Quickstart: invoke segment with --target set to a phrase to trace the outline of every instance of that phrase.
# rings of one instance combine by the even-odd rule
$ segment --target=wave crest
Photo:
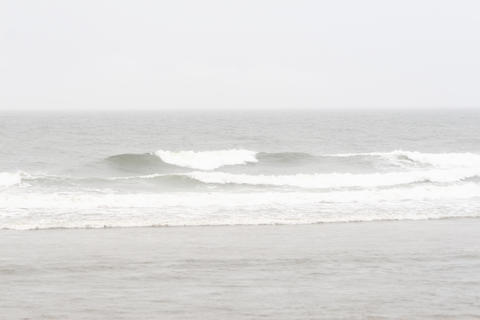
[[[163,161],[163,162],[177,166],[200,170],[214,170],[221,167],[231,165],[240,165],[258,162],[256,156],[257,152],[243,149],[232,149],[228,150],[201,151],[199,152],[191,151],[180,151],[176,152],[164,150],[159,150],[153,153]]]

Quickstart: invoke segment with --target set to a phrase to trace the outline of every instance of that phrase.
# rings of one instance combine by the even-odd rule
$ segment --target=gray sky
[[[92,0],[72,1],[0,0],[0,110],[42,109],[95,109],[250,108],[393,108],[480,107],[480,2],[476,0],[410,0],[394,1],[378,0],[284,1],[262,0],[224,1],[194,0],[156,1]]]

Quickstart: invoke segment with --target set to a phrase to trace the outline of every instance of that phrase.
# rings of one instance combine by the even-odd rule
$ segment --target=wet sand
[[[7,319],[319,319],[480,319],[480,219],[451,219],[431,221],[402,221],[359,223],[338,223],[313,225],[190,227],[16,231],[0,230],[0,318]]]

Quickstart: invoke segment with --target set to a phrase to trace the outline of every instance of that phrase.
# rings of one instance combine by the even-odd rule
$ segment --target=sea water
[[[357,111],[343,112],[337,111],[201,112],[77,113],[5,113],[0,116],[0,229],[85,228],[160,226],[291,224],[388,220],[422,220],[480,216],[480,112],[464,110],[438,111]]]

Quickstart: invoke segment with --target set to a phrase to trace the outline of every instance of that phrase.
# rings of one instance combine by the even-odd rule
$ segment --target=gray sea
[[[451,110],[430,112],[279,112],[242,112],[85,114],[2,114],[0,120],[0,229],[19,229],[218,225],[299,224],[384,220],[412,220],[480,216],[480,112]]]
[[[480,319],[480,116],[480,112],[464,110],[434,111],[323,111],[232,112],[42,113],[3,113],[0,117],[0,319],[425,319]]]

